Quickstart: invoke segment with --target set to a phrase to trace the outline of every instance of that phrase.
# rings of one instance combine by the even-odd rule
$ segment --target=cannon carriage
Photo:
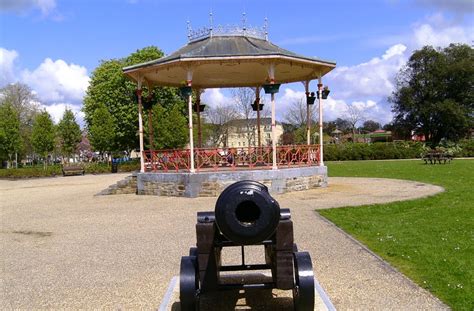
[[[258,289],[271,289],[292,290],[295,310],[314,310],[314,278],[311,259],[308,252],[299,252],[293,238],[293,224],[289,209],[281,209],[277,201],[271,197],[266,186],[254,181],[240,181],[231,185],[224,190],[217,200],[214,212],[198,212],[197,217],[196,232],[197,240],[196,247],[191,247],[188,256],[181,257],[180,278],[180,302],[182,310],[199,310],[199,298],[207,293],[225,290]],[[233,282],[224,282],[222,274],[229,271],[245,273],[254,270],[267,270],[271,272],[271,279],[259,279],[250,281],[240,278]],[[246,264],[245,259],[245,246],[258,245],[263,246],[266,261],[258,264]],[[223,247],[241,247],[241,265],[223,265],[221,258]]]

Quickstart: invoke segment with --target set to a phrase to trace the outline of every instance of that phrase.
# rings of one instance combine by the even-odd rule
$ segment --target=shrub
[[[45,170],[42,165],[38,166],[26,167],[15,169],[17,168],[5,169],[0,169],[0,178],[24,178],[45,177],[51,177],[62,174],[61,166],[57,165],[47,166]]]
[[[55,165],[47,166],[45,171],[42,165],[39,166],[23,167],[17,169],[13,168],[9,169],[0,169],[0,178],[18,179],[23,178],[51,177],[58,176],[62,176],[62,165]],[[111,168],[110,164],[102,162],[90,162],[88,163],[78,163],[78,165],[82,165],[85,170],[85,174],[102,174],[111,172]],[[120,163],[118,166],[118,172],[129,172],[136,171],[140,169],[140,163],[139,159],[136,159]]]
[[[400,159],[419,158],[423,154],[424,144],[416,142],[399,142],[391,143],[380,142],[372,144],[356,143],[337,144],[325,145],[324,148],[324,156],[325,160],[330,161],[359,160],[369,160],[392,159]]]

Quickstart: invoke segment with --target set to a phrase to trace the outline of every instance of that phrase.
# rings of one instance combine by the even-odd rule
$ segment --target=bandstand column
[[[138,112],[139,132],[139,136],[140,158],[140,171],[141,173],[145,172],[144,153],[144,145],[143,130],[142,107],[142,79],[143,78],[139,77],[137,83],[137,87],[138,107]]]
[[[271,114],[272,136],[272,169],[274,170],[278,169],[277,164],[276,142],[276,126],[275,105],[275,93],[271,92]],[[271,64],[269,69],[270,83],[270,84],[274,84],[275,83],[274,70],[274,64]]]
[[[319,75],[318,84],[318,94],[319,114],[319,143],[320,157],[319,166],[324,166],[323,157],[323,117],[322,98],[322,94],[323,86],[322,81],[321,74]]]
[[[261,137],[260,118],[260,87],[256,87],[255,94],[256,92],[256,98],[255,102],[257,115],[257,134],[258,136],[257,141],[257,145],[260,149],[261,145]]]
[[[307,100],[307,145],[310,145],[311,143],[311,116],[310,118],[311,112],[311,105],[309,105],[308,100],[309,94],[310,96],[309,87],[310,82],[309,80],[304,82],[305,87],[305,91]]]
[[[194,149],[193,132],[192,103],[192,93],[190,93],[188,97],[188,107],[189,129],[189,133],[190,155],[190,171],[191,173],[195,173],[194,160]],[[192,72],[188,70],[187,77],[187,86],[191,87],[192,85]]]
[[[198,131],[198,148],[202,148],[202,137],[201,124],[200,115],[201,95],[202,91],[201,89],[197,89],[196,94],[196,103],[195,107],[196,107]]]

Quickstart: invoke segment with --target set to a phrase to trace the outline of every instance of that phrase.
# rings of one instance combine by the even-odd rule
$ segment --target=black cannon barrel
[[[275,231],[279,222],[280,216],[280,208],[278,202],[271,197],[266,186],[256,181],[244,180],[235,183],[226,188],[221,194],[216,202],[215,211],[216,224],[221,232],[226,238],[239,245],[246,245],[258,243],[269,238]]]

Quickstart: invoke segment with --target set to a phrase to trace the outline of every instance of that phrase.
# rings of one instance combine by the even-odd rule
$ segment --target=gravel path
[[[16,181],[0,180],[0,240],[1,250],[0,305],[2,309],[76,308],[139,309],[155,309],[159,306],[171,278],[179,273],[180,256],[186,254],[189,247],[195,243],[195,216],[197,211],[213,210],[216,198],[171,198],[129,195],[95,196],[96,193],[126,176],[122,173],[112,175],[84,176]],[[315,273],[337,309],[445,309],[445,305],[392,268],[333,225],[315,213],[313,209],[403,200],[434,194],[444,189],[436,186],[399,180],[355,178],[330,178],[330,186],[325,189],[318,189],[275,196],[281,206],[291,208],[295,229],[295,239],[300,249],[311,252]]]

